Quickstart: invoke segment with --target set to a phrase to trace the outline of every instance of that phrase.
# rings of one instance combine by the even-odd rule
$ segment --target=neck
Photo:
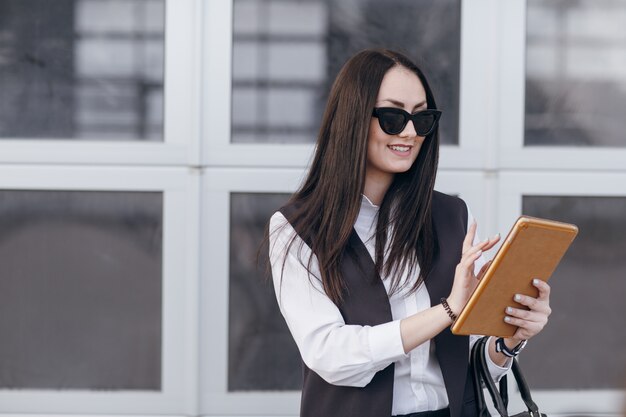
[[[378,175],[370,174],[366,173],[366,176],[364,188],[364,194],[374,205],[380,206],[385,195],[393,180],[393,174],[386,173]]]

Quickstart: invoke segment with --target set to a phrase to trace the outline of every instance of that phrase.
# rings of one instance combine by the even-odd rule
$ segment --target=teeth
[[[393,145],[388,146],[393,150],[395,150],[401,152],[405,152],[410,150],[410,147],[408,146],[403,146]]]

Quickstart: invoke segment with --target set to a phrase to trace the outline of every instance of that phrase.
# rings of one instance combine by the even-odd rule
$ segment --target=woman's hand
[[[453,286],[449,297],[448,298],[448,303],[453,312],[458,315],[467,302],[478,283],[478,280],[474,273],[474,265],[476,260],[479,259],[483,252],[490,249],[500,240],[500,236],[497,235],[490,239],[485,240],[475,245],[472,244],[475,237],[477,226],[475,220],[470,226],[463,243],[461,260],[456,269]],[[482,276],[489,264],[489,262],[482,267],[478,277]]]
[[[505,343],[510,347],[517,345],[522,340],[527,340],[540,333],[547,323],[551,310],[549,301],[550,291],[550,286],[545,282],[538,279],[533,279],[533,285],[538,289],[539,293],[537,298],[525,295],[517,294],[513,299],[518,303],[528,307],[528,310],[511,307],[507,307],[505,321],[508,323],[519,327],[513,337],[505,339]]]

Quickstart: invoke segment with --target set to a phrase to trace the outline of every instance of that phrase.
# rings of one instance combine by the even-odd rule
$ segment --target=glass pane
[[[0,193],[0,264],[3,268],[0,283],[0,370],[0,389],[161,390],[162,211],[162,193],[146,192],[8,191],[3,189]]]
[[[263,240],[266,225],[270,216],[288,200],[289,194],[267,194],[233,193],[231,197],[229,329],[229,368],[228,391],[260,390],[298,390],[301,386],[301,364],[299,352],[279,311],[270,277],[264,275],[268,258],[266,250],[260,252],[259,262],[257,268],[256,256],[259,246]]]
[[[626,316],[626,305],[623,298],[626,293],[626,244],[623,238],[626,233],[626,197],[572,197],[524,196],[522,213],[577,224],[579,228],[579,234],[550,280],[553,312],[548,325],[541,335],[531,341],[522,355],[523,367],[528,376],[530,386],[537,389],[623,389],[626,366],[626,334],[623,323]]]
[[[138,140],[163,141],[164,0],[56,0],[52,2],[44,0],[0,0],[0,123],[0,138]]]
[[[619,147],[626,146],[623,133],[626,129],[626,119],[623,112],[626,107],[626,16],[626,2],[611,0],[551,0],[528,0],[526,70],[525,145]]]
[[[441,142],[448,144],[458,144],[460,56],[460,0],[392,0],[385,2],[384,14],[379,0],[354,0],[346,1],[316,0],[305,1],[289,0],[234,0],[232,143],[310,143],[315,141],[327,95],[336,74],[347,59],[359,50],[370,47],[384,47],[404,51],[422,66],[433,88],[438,105],[444,112],[441,124]]]

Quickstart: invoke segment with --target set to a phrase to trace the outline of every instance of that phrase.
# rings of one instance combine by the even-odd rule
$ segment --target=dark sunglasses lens
[[[388,134],[397,134],[401,132],[404,128],[406,124],[406,119],[404,115],[399,113],[391,112],[383,112],[379,115],[380,125],[383,131],[384,131]]]
[[[417,135],[423,136],[427,135],[432,129],[436,121],[436,116],[431,113],[420,113],[414,119],[415,127]]]

